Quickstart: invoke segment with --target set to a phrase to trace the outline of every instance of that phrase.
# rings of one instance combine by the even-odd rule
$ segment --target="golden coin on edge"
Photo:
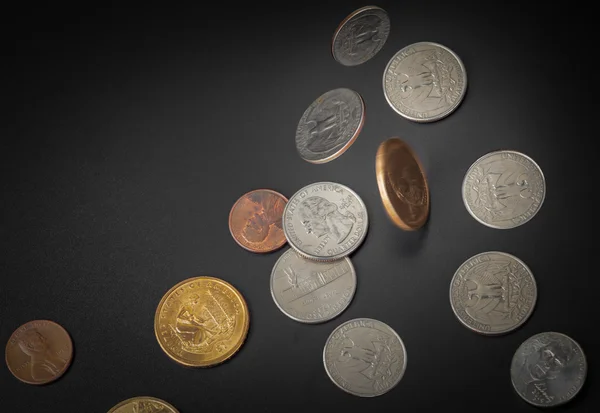
[[[24,324],[14,331],[10,337],[6,346],[5,359],[9,370],[16,378],[25,383],[37,385],[46,384],[56,380],[64,374],[70,365],[73,357],[73,346],[71,338],[65,329],[57,323],[47,320],[35,320]]]
[[[424,225],[429,215],[429,190],[424,170],[417,156],[407,144],[398,138],[392,138],[385,141],[379,146],[376,157],[376,174],[380,195],[386,211],[391,220],[402,229],[410,231],[418,229]]]
[[[249,329],[249,311],[243,296],[230,284],[220,279],[207,276],[201,276],[185,280],[172,287],[162,298],[156,311],[154,326],[156,338],[164,352],[177,363],[191,367],[208,367],[222,363],[234,355],[243,345]]]
[[[165,401],[152,397],[135,397],[122,401],[109,410],[108,413],[179,413],[177,409]]]

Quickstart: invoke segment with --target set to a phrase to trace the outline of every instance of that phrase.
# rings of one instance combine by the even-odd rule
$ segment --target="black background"
[[[534,412],[511,388],[509,368],[514,351],[529,335],[550,330],[566,333],[582,345],[589,363],[587,382],[578,397],[559,411],[587,412],[600,401],[597,385],[597,291],[593,287],[593,201],[591,126],[595,116],[594,49],[584,43],[586,10],[573,7],[537,10],[500,3],[418,2],[378,2],[390,13],[391,31],[386,45],[373,60],[351,69],[334,62],[329,49],[333,31],[347,14],[366,3],[350,1],[264,4],[246,4],[242,10],[229,3],[179,6],[169,3],[139,8],[26,7],[8,17],[5,89],[6,109],[2,147],[0,341],[4,343],[18,326],[33,319],[52,319],[71,333],[76,351],[72,366],[60,380],[42,388],[21,383],[4,367],[0,368],[1,412],[105,412],[123,399],[147,394],[169,401],[183,413],[245,411],[277,412],[352,411],[392,411]],[[316,326],[294,322],[278,310],[269,293],[269,273],[282,251],[262,256],[242,250],[232,239],[227,224],[230,208],[243,192],[268,187],[290,197],[297,189],[316,181],[335,181],[353,188],[367,204],[370,225],[366,242],[351,256],[358,275],[358,290],[349,308],[335,320]],[[210,369],[188,369],[175,364],[160,350],[153,331],[154,310],[163,294],[177,282],[196,275],[211,275],[230,281],[245,296],[251,312],[250,335],[240,352],[227,363]],[[504,337],[481,337],[462,326],[451,311],[447,290],[455,270],[468,257],[490,249],[514,253],[534,271],[540,293],[534,314],[523,327]],[[467,95],[458,110],[442,121],[423,125],[404,120],[389,107],[382,93],[382,74],[388,61],[398,49],[417,41],[438,41],[455,51],[465,63],[468,79]],[[514,149],[530,155],[544,170],[548,190],[542,210],[528,223],[512,230],[494,230],[477,223],[463,207],[460,188],[465,171],[479,156],[496,149]],[[407,370],[400,384],[387,394],[371,399],[351,396],[336,388],[324,371],[321,354],[327,337],[337,325],[356,316],[383,320],[398,332],[407,347]],[[375,179],[375,153],[380,142],[395,135],[412,144],[425,166],[431,190],[431,216],[426,228],[411,234],[394,227],[383,211]],[[323,165],[312,165],[299,158],[294,143],[295,128],[304,110],[319,95],[338,86],[357,90],[366,102],[366,122],[360,137],[342,157]]]

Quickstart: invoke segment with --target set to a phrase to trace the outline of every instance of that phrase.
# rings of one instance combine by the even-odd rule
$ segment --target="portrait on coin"
[[[270,193],[258,192],[253,192],[247,196],[248,203],[251,205],[250,211],[241,232],[242,237],[250,244],[261,244],[277,229],[281,230],[282,226],[281,219],[285,203],[283,199]]]
[[[563,369],[567,368],[574,354],[569,342],[560,340],[553,341],[541,337],[535,339],[531,342],[526,350],[523,359],[522,372],[521,376],[527,385],[548,380],[553,380],[559,377]]]
[[[298,209],[304,228],[308,234],[312,234],[319,238],[326,235],[333,236],[338,244],[344,242],[351,232],[356,221],[356,217],[352,213],[348,211],[344,214],[340,212],[337,205],[320,196],[312,196],[301,202]]]
[[[405,165],[402,169],[400,174],[395,174],[390,171],[387,173],[389,183],[397,197],[405,203],[408,207],[410,216],[414,219],[419,211],[419,207],[422,207],[425,203],[427,195],[425,187],[423,185],[423,179],[418,169],[410,165]]]
[[[35,381],[45,381],[58,375],[69,361],[59,356],[51,346],[46,337],[40,333],[37,329],[31,329],[24,332],[18,341],[18,345],[22,352],[30,357],[29,365],[31,377]]]

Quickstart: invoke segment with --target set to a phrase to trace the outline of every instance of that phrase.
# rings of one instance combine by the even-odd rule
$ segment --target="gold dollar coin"
[[[159,399],[151,397],[136,397],[122,401],[107,412],[109,413],[179,413],[178,410],[168,403]]]
[[[207,367],[219,364],[233,356],[243,345],[249,329],[249,311],[243,296],[230,284],[220,279],[207,276],[202,276],[185,280],[172,287],[162,298],[157,308],[154,325],[156,337],[162,349],[171,359],[183,365],[193,367]]]

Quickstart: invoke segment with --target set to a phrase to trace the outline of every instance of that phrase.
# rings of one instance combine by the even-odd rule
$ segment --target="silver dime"
[[[533,218],[541,208],[545,198],[546,186],[544,176],[540,168],[531,158],[526,155],[515,151],[503,150],[486,154],[473,163],[466,173],[462,185],[462,197],[466,208],[473,217],[482,224],[495,229],[510,229],[524,224]]]
[[[318,97],[304,112],[298,124],[295,137],[297,150],[302,159],[315,164],[320,164],[328,162],[340,156],[352,145],[360,133],[365,119],[365,107],[361,96],[355,91],[345,88],[338,88],[327,92]]]
[[[516,392],[526,401],[535,406],[556,406],[566,403],[576,396],[584,384],[587,374],[587,364],[585,355],[579,344],[569,337],[563,334],[555,332],[544,332],[527,339],[517,350],[512,360],[511,369],[511,381]]]
[[[383,77],[383,87],[385,97],[391,107],[400,115],[410,120],[418,122],[430,122],[439,120],[449,115],[460,105],[466,92],[467,86],[467,77],[463,63],[455,53],[446,47],[436,43],[426,42],[421,42],[407,46],[396,53],[386,66]]]
[[[280,310],[291,319],[305,323],[318,323],[330,320],[342,313],[349,305],[355,293],[357,281],[355,270],[349,258],[328,262],[320,262],[306,259],[290,248],[282,254],[276,263],[272,271],[270,284],[272,297]]]
[[[407,358],[405,346],[398,334],[390,327],[384,323],[377,320],[366,318],[358,318],[346,322],[337,327],[331,334],[326,342],[323,353],[323,360],[326,372],[335,385],[347,392],[356,396],[369,397],[379,396],[389,391],[400,382],[406,369]]]
[[[383,47],[389,35],[390,29],[390,22],[388,14],[385,10],[375,6],[366,6],[355,11],[345,18],[336,30],[332,40],[332,54],[335,60],[345,66],[355,66],[364,63],[374,57]]]
[[[450,299],[452,310],[460,322],[468,328],[476,332],[487,335],[495,335],[507,333],[516,329],[524,323],[531,315],[535,306],[537,298],[537,288],[534,276],[528,267],[520,260],[512,255],[502,252],[492,251],[478,254],[470,258],[461,265],[453,276],[450,287]]]
[[[307,186],[301,189],[290,198],[283,211],[284,234],[290,246],[304,257],[320,261],[334,261],[349,255],[358,248],[365,238],[368,228],[368,216],[366,207],[361,198],[351,189],[341,184],[329,182],[319,182]]]

